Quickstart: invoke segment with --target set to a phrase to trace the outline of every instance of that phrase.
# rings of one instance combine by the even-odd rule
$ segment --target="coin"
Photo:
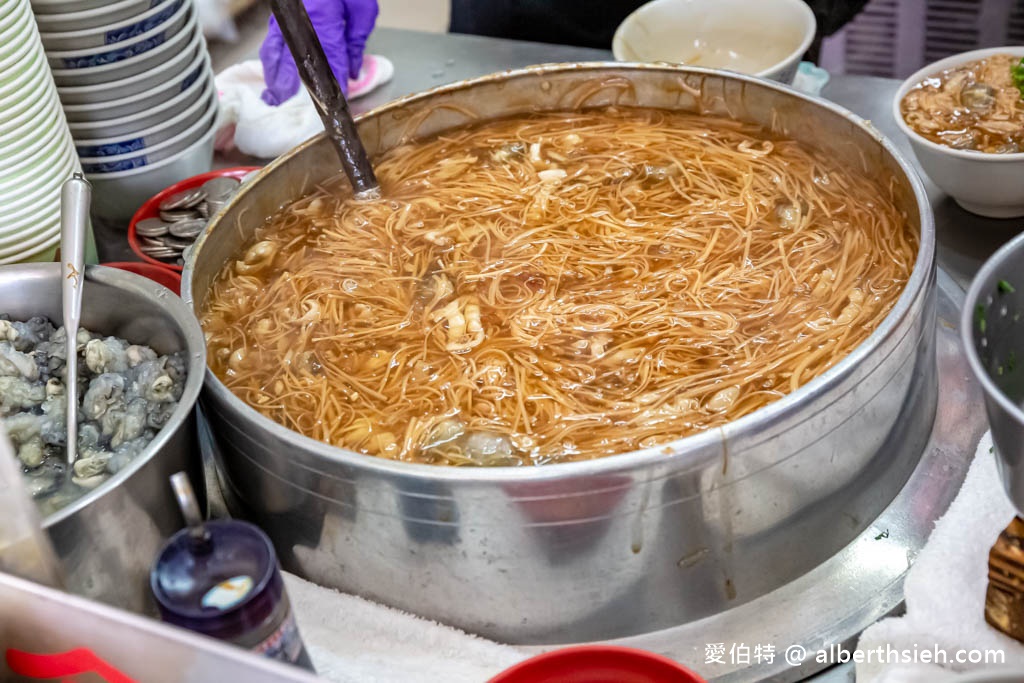
[[[159,213],[161,219],[167,222],[174,222],[191,219],[198,216],[197,212],[191,209],[177,209],[173,210],[161,210]]]
[[[204,191],[207,199],[225,199],[231,196],[238,189],[240,184],[238,180],[230,177],[215,177],[204,184],[201,189]]]
[[[172,195],[160,203],[159,208],[161,212],[194,207],[206,198],[206,192],[201,188],[194,188],[182,191]]]
[[[178,251],[162,246],[160,247],[142,247],[141,251],[145,254],[153,258],[160,259],[173,259],[178,257],[179,253]]]
[[[165,246],[178,251],[179,252],[192,245],[194,239],[182,239],[172,235],[168,235],[161,238]]]
[[[198,218],[174,223],[169,226],[169,232],[172,236],[183,239],[194,240],[204,229],[207,223],[205,219]]]
[[[157,238],[144,237],[140,240],[141,246],[147,246],[157,248],[162,248],[165,246],[162,240]]]
[[[227,203],[230,198],[223,200],[209,200],[207,203],[208,209],[207,209],[210,216],[213,216],[220,212]]]
[[[205,201],[197,206],[197,210],[200,216],[205,219],[208,219],[210,215],[210,208],[209,201]]]
[[[168,224],[157,218],[148,218],[140,221],[136,224],[136,232],[139,236],[146,237],[158,237],[168,233]]]

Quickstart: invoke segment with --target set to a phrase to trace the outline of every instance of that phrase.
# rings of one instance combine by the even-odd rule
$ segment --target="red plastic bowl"
[[[557,650],[539,655],[518,664],[492,678],[489,683],[706,683],[703,679],[671,659],[643,650],[614,646],[579,646]]]
[[[110,262],[101,265],[134,273],[147,278],[165,287],[180,297],[181,278],[180,274],[167,268],[167,264],[154,265],[149,263],[131,262]]]
[[[136,226],[139,221],[149,218],[159,217],[159,204],[173,194],[200,186],[209,180],[218,177],[231,177],[240,179],[252,171],[259,170],[261,167],[234,167],[213,171],[188,178],[170,186],[151,198],[136,211],[130,222],[127,235],[129,245],[133,252],[143,261],[179,273],[183,270],[181,266],[164,262],[148,256],[141,251],[139,237],[136,232]]]

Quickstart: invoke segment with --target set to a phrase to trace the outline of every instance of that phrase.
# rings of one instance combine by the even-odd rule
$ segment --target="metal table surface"
[[[352,102],[352,109],[358,114],[401,96],[451,82],[511,68],[516,68],[538,63],[611,60],[611,54],[607,51],[449,34],[434,34],[379,28],[370,39],[368,51],[386,56],[395,63],[395,79],[368,96]],[[1017,231],[1018,221],[985,219],[963,211],[922,174],[936,217],[939,266],[949,274],[955,284],[965,288],[983,261]],[[891,100],[898,86],[895,80],[853,76],[834,76],[822,95],[868,119],[904,151],[908,159],[915,160],[909,146],[898,130],[891,112]],[[127,255],[123,236],[124,226],[103,225],[97,230],[103,260],[123,260]],[[836,683],[853,680],[852,666],[840,666],[814,676],[816,683]],[[232,49],[234,59],[255,57],[261,35],[254,33],[243,38],[249,42]],[[261,162],[235,153],[218,157],[216,165],[221,167]],[[215,68],[220,70],[229,64],[215,60]]]

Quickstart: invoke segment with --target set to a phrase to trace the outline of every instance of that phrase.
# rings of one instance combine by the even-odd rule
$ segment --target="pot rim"
[[[966,294],[961,312],[960,335],[968,365],[972,373],[981,386],[988,402],[995,402],[999,409],[1019,425],[1024,425],[1024,409],[1013,401],[996,383],[982,361],[974,335],[976,308],[981,305],[986,293],[982,288],[991,287],[991,281],[1005,271],[1008,259],[1024,250],[1024,233],[1021,233],[1006,243],[987,259],[974,278]]]
[[[125,467],[96,488],[44,518],[41,523],[44,529],[54,527],[112,491],[142,468],[162,450],[179,426],[186,422],[193,410],[203,384],[206,352],[204,336],[197,320],[188,305],[167,288],[140,275],[109,267],[88,264],[85,271],[86,281],[109,286],[150,300],[180,328],[185,341],[185,350],[188,355],[188,374],[182,396],[167,422],[145,449]],[[60,263],[5,265],[2,270],[16,277],[50,279],[60,280]]]
[[[701,452],[716,445],[724,445],[735,435],[756,433],[798,412],[850,376],[859,365],[874,353],[900,326],[933,276],[935,257],[935,219],[923,184],[914,168],[892,142],[866,120],[834,102],[807,95],[791,87],[757,77],[724,70],[689,66],[608,61],[545,64],[498,72],[404,96],[356,117],[357,123],[378,118],[412,104],[485,84],[574,71],[580,73],[610,71],[661,72],[674,75],[693,74],[738,81],[774,90],[803,101],[804,105],[823,108],[853,123],[877,141],[906,176],[920,212],[919,252],[907,283],[893,307],[870,336],[828,370],[785,396],[743,417],[726,424],[653,447],[587,460],[546,464],[542,466],[463,467],[443,466],[390,460],[345,449],[303,435],[267,418],[232,393],[207,366],[206,389],[264,430],[299,451],[312,451],[334,463],[377,474],[438,482],[493,483],[556,481],[579,477],[630,472],[666,463],[668,457]],[[187,255],[182,278],[182,299],[195,311],[192,283],[196,262],[209,235],[219,227],[220,220],[227,214],[231,203],[220,212]],[[258,188],[261,180],[270,176],[289,159],[320,143],[327,135],[322,132],[275,159],[230,200],[232,204]]]

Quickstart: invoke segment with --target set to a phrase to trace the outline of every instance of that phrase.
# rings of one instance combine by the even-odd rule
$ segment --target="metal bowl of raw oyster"
[[[390,461],[333,447],[288,430],[246,405],[210,373],[202,397],[220,450],[224,480],[241,513],[258,522],[273,539],[284,567],[307,578],[506,642],[559,643],[627,636],[696,621],[758,598],[815,568],[864,531],[904,486],[926,445],[936,411],[934,223],[924,187],[902,154],[865,121],[838,106],[767,81],[725,71],[657,65],[595,63],[539,66],[482,77],[392,102],[359,118],[358,131],[371,154],[474,122],[537,111],[580,110],[602,106],[649,107],[736,118],[799,140],[854,171],[880,179],[921,239],[913,273],[896,305],[870,337],[830,370],[789,395],[723,427],[650,448],[599,459],[529,468],[466,469]],[[338,158],[322,134],[280,157],[245,186],[213,220],[186,261],[182,297],[200,312],[215,277],[270,215],[338,173]]]
[[[92,488],[54,512],[46,512],[56,506],[44,496],[38,499],[44,523],[65,571],[66,587],[72,592],[135,611],[146,611],[152,605],[147,583],[150,565],[163,540],[181,527],[182,522],[167,478],[181,469],[189,472],[194,483],[201,482],[201,467],[197,456],[194,405],[200,392],[205,369],[205,347],[201,329],[188,307],[167,289],[141,276],[115,269],[89,265],[85,272],[82,309],[82,328],[152,349],[160,355],[177,354],[186,371],[177,404],[169,414],[160,417],[161,428],[142,450],[125,459],[110,476],[80,467],[77,480]],[[41,316],[59,325],[61,321],[61,265],[52,263],[0,266],[0,312],[17,322]],[[81,401],[91,400],[86,390]],[[158,410],[151,403],[146,411]]]
[[[997,454],[1000,473],[1007,493],[1018,510],[1024,511],[1024,397],[1024,276],[1024,233],[1000,248],[980,269],[967,294],[960,330],[970,367],[983,389],[987,413]]]

